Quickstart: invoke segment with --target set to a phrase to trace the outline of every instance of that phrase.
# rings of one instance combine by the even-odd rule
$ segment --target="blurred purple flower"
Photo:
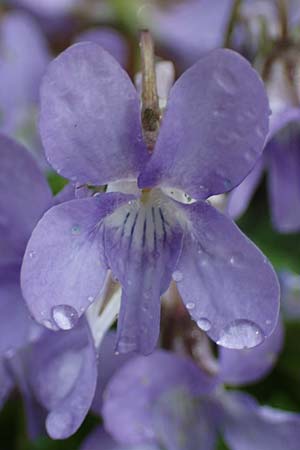
[[[221,433],[232,450],[253,450],[280,449],[296,450],[299,442],[300,424],[300,415],[259,406],[255,400],[246,394],[225,390],[222,384],[227,383],[237,385],[247,383],[255,380],[268,371],[273,364],[282,343],[282,332],[278,327],[276,332],[257,348],[248,350],[235,350],[221,349],[222,354],[219,360],[219,373],[214,376],[206,374],[189,359],[163,351],[157,351],[147,358],[140,356],[135,357],[127,363],[113,376],[106,389],[104,397],[103,414],[105,427],[119,443],[125,446],[147,443],[160,446],[169,450],[194,450],[197,441],[197,449],[209,450],[215,448],[217,433]]]
[[[271,123],[270,131],[264,153],[249,176],[236,188],[229,195],[227,210],[228,214],[234,218],[239,218],[247,208],[254,193],[261,180],[264,170],[266,170],[268,175],[268,183],[270,203],[273,223],[275,228],[282,233],[286,233],[295,232],[300,230],[300,185],[299,181],[300,169],[300,109],[296,108],[291,108],[276,114]]]
[[[100,450],[98,449],[105,450],[161,450],[156,445],[148,444],[129,445],[125,445],[119,444],[110,437],[102,427],[98,427],[93,433],[91,433],[80,448],[80,450]]]
[[[278,273],[279,278],[281,290],[281,306],[282,312],[285,318],[289,320],[293,320],[297,321],[300,317],[300,277],[298,274],[285,270]]]
[[[110,183],[105,194],[71,201],[54,207],[46,213],[34,231],[27,247],[22,272],[22,285],[24,296],[35,319],[53,330],[72,328],[83,313],[100,294],[109,268],[122,286],[122,299],[118,327],[117,348],[118,352],[139,351],[149,354],[157,343],[160,320],[160,297],[170,284],[172,276],[193,319],[220,345],[235,348],[252,347],[261,343],[274,329],[278,316],[278,284],[272,268],[260,251],[242,234],[232,222],[204,201],[209,196],[227,191],[238,184],[251,169],[261,153],[268,127],[268,103],[260,79],[243,58],[229,50],[217,50],[202,59],[183,75],[172,88],[153,156],[147,152],[142,136],[138,95],[128,76],[111,56],[95,43],[80,43],[68,49],[50,64],[42,86],[40,129],[48,160],[60,174],[79,184],[103,185]],[[197,200],[193,204],[184,191]]]
[[[213,49],[223,46],[232,11],[233,0],[224,0],[221,2],[218,0],[188,0],[177,4],[163,8],[157,6],[152,3],[141,8],[140,14],[147,14],[145,20],[160,44],[166,48],[171,54],[182,66],[187,67],[194,63],[207,52]]]
[[[40,162],[45,164],[41,150],[41,144],[37,135],[36,126],[37,106],[38,102],[40,82],[45,71],[46,67],[50,60],[50,56],[47,47],[46,41],[38,25],[29,15],[19,12],[10,12],[1,17],[0,28],[1,41],[0,52],[0,82],[1,86],[0,95],[0,131],[17,138],[28,146],[32,150],[34,155]]]

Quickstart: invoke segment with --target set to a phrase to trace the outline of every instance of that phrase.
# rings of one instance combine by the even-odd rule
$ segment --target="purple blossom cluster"
[[[299,141],[300,101],[297,83],[297,2],[280,0],[271,7],[267,1],[225,1],[189,0],[163,5],[138,1],[133,15],[136,29],[143,23],[150,29],[162,53],[176,62],[155,59],[150,32],[142,31],[140,72],[132,68],[135,51],[129,44],[138,39],[118,2],[15,0],[0,11],[0,298],[0,408],[6,404],[16,389],[22,396],[28,435],[32,441],[46,434],[53,440],[66,439],[75,434],[90,413],[103,421],[80,443],[80,450],[215,450],[220,436],[231,450],[299,450],[300,414],[262,405],[243,389],[271,373],[284,347],[284,321],[298,319],[299,277],[285,270],[278,276],[267,258],[233,221],[244,213],[266,169],[273,225],[281,233],[297,232],[300,227]],[[123,19],[132,34],[129,40],[110,25]],[[53,196],[47,178],[64,181],[65,187]],[[262,43],[262,35],[272,47],[268,52]]]

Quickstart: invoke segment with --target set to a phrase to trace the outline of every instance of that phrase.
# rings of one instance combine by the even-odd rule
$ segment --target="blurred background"
[[[96,41],[112,54],[128,72],[133,80],[140,67],[139,42],[139,29],[149,29],[154,37],[157,60],[173,62],[162,68],[167,78],[174,69],[175,79],[206,52],[218,47],[227,47],[236,50],[249,60],[259,72],[266,86],[273,116],[288,108],[300,108],[300,0],[148,0],[0,0],[0,130],[22,141],[33,154],[45,172],[54,193],[59,192],[66,183],[64,179],[53,173],[45,160],[37,129],[40,83],[47,64],[58,54],[74,42]],[[282,313],[285,325],[285,344],[277,365],[269,376],[257,384],[245,387],[261,403],[296,412],[300,411],[300,167],[300,121],[293,121],[293,127],[284,129],[276,137],[276,148],[280,154],[276,163],[268,155],[268,148],[261,166],[244,187],[244,191],[236,192],[221,201],[222,208],[230,213],[244,232],[255,242],[272,262],[279,275],[282,287]],[[0,415],[0,450],[7,450],[76,450],[99,419],[91,415],[74,437],[62,442],[42,438],[35,442],[28,441],[22,400],[15,390],[3,406]],[[238,202],[243,196],[242,207]],[[227,448],[220,442],[220,449]]]

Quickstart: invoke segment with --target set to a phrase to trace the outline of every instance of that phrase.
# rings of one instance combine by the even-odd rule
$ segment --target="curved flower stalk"
[[[96,44],[84,43],[72,46],[51,63],[42,84],[40,129],[48,160],[57,171],[75,183],[93,185],[108,185],[107,192],[61,204],[48,211],[37,225],[27,246],[22,269],[22,289],[30,310],[36,320],[52,330],[72,328],[101,292],[109,269],[123,288],[118,325],[117,352],[138,351],[149,354],[155,347],[159,333],[160,315],[160,297],[167,289],[173,277],[192,317],[218,344],[233,348],[253,347],[261,343],[273,330],[278,318],[278,284],[272,268],[260,251],[240,232],[234,224],[204,200],[210,196],[228,191],[245,177],[260,156],[268,128],[268,104],[261,81],[247,62],[236,53],[226,50],[216,50],[199,61],[180,78],[171,89],[167,106],[152,156],[148,152],[142,136],[139,97],[127,75],[112,57]]]
[[[283,446],[289,450],[296,450],[298,444],[300,415],[281,411],[272,408],[259,406],[254,398],[241,392],[225,390],[223,384],[228,383],[238,386],[258,379],[272,367],[282,344],[282,332],[279,326],[273,335],[260,346],[254,349],[244,350],[221,349],[222,354],[219,360],[219,372],[215,375],[207,375],[188,358],[164,351],[157,351],[148,357],[136,356],[124,365],[112,378],[105,391],[103,408],[104,426],[119,443],[121,449],[145,443],[169,450],[193,450],[197,441],[197,449],[209,450],[215,448],[217,434],[221,433],[231,449],[235,450],[255,448],[261,450],[268,448],[281,449]]]

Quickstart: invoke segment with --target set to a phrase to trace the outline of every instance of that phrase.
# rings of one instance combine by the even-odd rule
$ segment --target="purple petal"
[[[271,334],[274,329],[278,319],[279,305],[279,288],[276,276],[269,262],[254,244],[243,235],[232,221],[205,202],[199,202],[183,207],[190,220],[190,235],[186,237],[177,267],[177,286],[185,304],[191,315],[201,329],[205,330],[211,338],[224,347],[236,349],[255,347],[263,342],[265,338]]]
[[[143,204],[143,200],[137,200],[130,205],[126,205],[111,216],[109,223],[105,223],[105,247],[109,267],[122,285],[122,293],[121,306],[118,325],[117,346],[117,351],[124,353],[134,351],[138,351],[144,354],[152,353],[158,339],[160,320],[160,296],[167,290],[180,252],[183,232],[172,216],[168,206],[164,205],[164,196],[159,204],[155,199],[155,192],[152,192],[153,204],[151,198]]]
[[[280,319],[274,331],[261,345],[251,349],[237,350],[228,349],[220,347],[219,352],[220,376],[225,383],[232,385],[238,385],[251,383],[256,381],[268,374],[273,369],[283,345],[283,327]]]
[[[205,374],[190,360],[165,351],[158,351],[147,357],[140,356],[133,359],[123,366],[112,378],[106,390],[104,399],[103,416],[106,429],[119,441],[125,443],[137,443],[156,440],[154,418],[153,414],[155,405],[163,394],[176,388],[185,390],[196,395],[211,392],[215,386],[216,380]]]
[[[171,90],[169,100],[153,156],[139,178],[139,187],[151,187],[158,184],[168,187],[179,188],[187,192],[194,198],[201,199],[230,190],[242,181],[252,168],[262,152],[268,129],[268,102],[262,83],[257,74],[243,57],[229,50],[216,50],[201,59],[178,80]]]
[[[26,245],[32,231],[38,220],[51,204],[51,194],[48,185],[41,172],[32,158],[28,153],[25,148],[8,137],[0,134],[0,243],[0,265],[7,265],[11,263],[20,264]]]
[[[111,55],[96,44],[90,42],[76,44],[65,51],[50,64],[42,84],[41,93],[41,107],[40,128],[42,139],[48,159],[55,169],[64,176],[80,183],[103,184],[120,179],[135,178],[148,159],[147,151],[142,139],[140,117],[140,107],[137,93],[128,76]]]
[[[116,30],[112,28],[106,27],[99,27],[95,28],[89,29],[83,32],[76,38],[76,42],[93,42],[101,46],[105,50],[109,53],[118,61],[120,65],[124,67],[128,64],[129,52],[125,38]]]
[[[21,293],[19,279],[20,267],[12,267],[8,269],[1,269],[0,278],[0,358],[4,356],[11,357],[19,349],[27,345],[31,338],[31,330],[34,325],[32,320],[29,316],[29,312],[27,308]]]
[[[97,197],[78,200],[73,200],[51,208],[42,218],[35,229],[27,246],[22,266],[21,277],[23,294],[30,310],[36,321],[52,329],[71,329],[88,306],[92,303],[100,292],[106,275],[107,268],[102,245],[103,233],[102,221],[105,216],[112,213],[116,208],[132,197],[124,195],[123,194],[104,194]]]
[[[45,38],[42,33],[37,24],[29,15],[19,12],[11,12],[3,15],[0,26],[1,36],[0,69],[0,77],[1,87],[0,94],[1,116],[1,130],[7,133],[14,134],[23,127],[27,119],[28,115],[32,114],[32,108],[37,105],[38,99],[40,82],[50,58]]]
[[[224,0],[221,2],[218,0],[190,0],[178,4],[165,10],[157,11],[152,20],[152,27],[159,41],[181,61],[186,66],[193,64],[198,58],[208,51],[223,45],[224,37],[231,13],[233,2],[232,0]]]
[[[49,412],[46,423],[46,427],[49,434],[53,439],[64,439],[76,432],[87,414],[92,402],[96,386],[97,376],[97,365],[95,349],[86,323],[82,320],[77,327],[70,331],[57,333],[47,332],[43,339],[39,340],[32,349],[30,365],[30,377],[32,387],[39,401]]]
[[[216,425],[209,410],[209,406],[204,399],[194,399],[186,390],[176,389],[166,394],[162,395],[154,409],[153,415],[154,419],[156,436],[159,436],[159,441],[163,448],[170,450],[195,450],[195,443],[197,443],[197,450],[215,450],[216,438],[217,434]]]
[[[80,450],[140,450],[160,450],[157,446],[149,444],[140,444],[137,446],[134,445],[126,446],[119,444],[115,441],[107,434],[103,428],[99,427],[92,433],[91,433],[80,448]]]
[[[223,422],[224,434],[226,441],[232,450],[265,450],[269,449],[276,450],[299,450],[300,428],[300,414],[286,412],[267,407],[260,407],[253,398],[245,394],[239,393],[226,393],[227,399],[225,405],[226,410]]]
[[[264,159],[260,158],[256,164],[254,168],[247,177],[243,180],[241,184],[237,186],[234,190],[229,193],[227,206],[226,211],[229,216],[236,220],[245,212],[258,185],[261,180],[264,168]]]
[[[116,371],[120,369],[133,355],[131,354],[116,354],[115,351],[116,333],[112,331],[105,335],[100,348],[98,356],[98,374],[97,385],[94,399],[92,407],[94,411],[101,415],[102,406],[103,402],[103,392],[107,384]]]
[[[300,159],[300,110],[289,110],[279,116],[277,132],[273,134],[273,138],[269,142],[266,148],[268,163],[269,178],[268,179],[272,218],[276,229],[281,232],[294,232],[300,229],[300,185],[299,181]]]
[[[284,317],[289,320],[296,320],[296,321],[300,319],[300,276],[297,274],[292,272],[286,271],[280,271],[278,275],[280,283],[281,291],[281,309]]]
[[[74,8],[79,4],[81,0],[42,0],[44,1],[36,0],[17,0],[17,3],[22,6],[26,7],[30,9],[39,15],[46,16],[49,20],[49,18],[61,15],[70,14],[73,8]]]

